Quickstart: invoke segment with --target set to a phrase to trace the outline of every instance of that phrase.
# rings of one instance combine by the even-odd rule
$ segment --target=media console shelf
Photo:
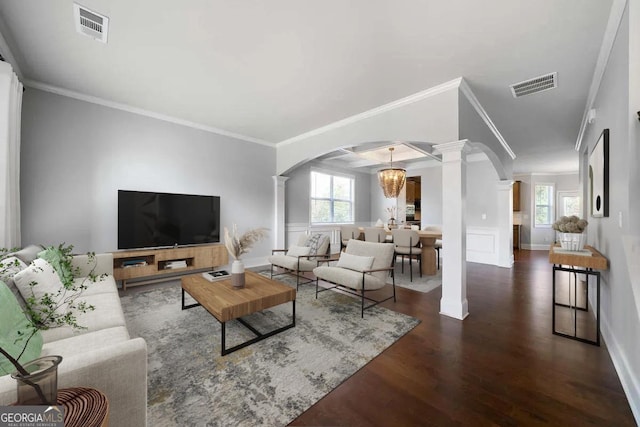
[[[181,274],[190,274],[193,270],[212,269],[228,264],[228,254],[226,248],[221,244],[208,245],[160,249],[121,251],[113,252],[113,264],[114,278],[122,282],[123,291],[129,286],[146,284],[163,280],[169,280],[171,276],[177,276]]]

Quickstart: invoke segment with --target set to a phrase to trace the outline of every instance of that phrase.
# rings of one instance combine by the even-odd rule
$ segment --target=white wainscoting
[[[499,228],[467,227],[467,248],[466,261],[494,265],[498,265],[498,250],[497,246],[498,242],[499,232]],[[317,232],[329,235],[331,243],[331,253],[336,253],[340,251],[340,225],[310,225],[307,223],[288,223],[286,226],[286,239],[287,247],[296,242],[301,234],[308,234]],[[360,226],[370,226],[370,224],[363,224]]]
[[[466,247],[466,261],[471,262],[494,265],[498,265],[498,250],[497,246],[499,239],[499,229],[495,228],[467,227]]]
[[[336,253],[340,251],[340,226],[332,224],[328,225],[311,225],[307,223],[288,223],[286,226],[286,242],[287,248],[298,241],[300,235],[303,234],[320,233],[328,235],[330,237],[331,253]]]

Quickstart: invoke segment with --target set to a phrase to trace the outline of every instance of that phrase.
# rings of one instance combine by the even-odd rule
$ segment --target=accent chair
[[[317,233],[309,235],[303,234],[299,236],[298,240],[296,245],[292,245],[289,249],[273,249],[272,254],[268,259],[271,264],[271,278],[284,274],[292,275],[296,277],[296,289],[301,284],[311,283],[315,279],[305,276],[305,273],[312,272],[314,268],[318,266],[318,260],[328,258],[330,251],[330,240],[329,236],[321,233]],[[277,273],[278,268],[285,271]]]
[[[318,293],[337,288],[345,292],[361,297],[361,315],[362,319],[365,310],[392,298],[396,302],[395,279],[393,274],[394,264],[394,244],[368,242],[351,239],[348,243],[344,252],[339,253],[341,258],[337,259],[320,261],[320,265],[312,270],[316,278],[316,298],[318,298]],[[381,300],[376,300],[365,296],[365,292],[378,290],[386,286],[389,275],[391,276],[393,295]],[[336,285],[331,287],[319,289],[319,280]],[[373,302],[365,307],[365,300]],[[334,266],[328,263],[338,261]]]

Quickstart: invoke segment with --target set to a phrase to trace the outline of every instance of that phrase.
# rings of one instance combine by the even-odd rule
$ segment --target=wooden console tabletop
[[[585,246],[585,249],[589,250],[592,254],[591,256],[585,255],[578,255],[564,252],[560,253],[555,251],[555,249],[560,249],[560,244],[555,244],[550,246],[549,257],[549,262],[553,264],[562,265],[567,265],[576,266],[598,270],[608,270],[608,260],[599,252],[594,248],[590,246]]]

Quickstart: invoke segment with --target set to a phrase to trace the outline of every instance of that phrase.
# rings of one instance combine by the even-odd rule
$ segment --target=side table
[[[106,427],[109,423],[109,406],[107,397],[101,391],[91,388],[76,387],[72,388],[59,389],[58,392],[57,404],[65,407],[65,412],[64,423],[65,427]]]
[[[559,244],[555,244],[550,247],[549,256],[549,262],[553,264],[552,276],[553,290],[552,315],[552,330],[553,334],[599,346],[600,344],[600,271],[594,270],[606,270],[608,267],[608,262],[606,258],[591,246],[585,246],[586,252],[582,254],[578,253],[572,253],[568,251],[562,251]],[[578,311],[588,311],[588,288],[589,286],[588,279],[591,275],[596,278],[596,306],[595,310],[596,324],[596,338],[592,340],[588,338],[579,336],[578,331]],[[570,295],[568,304],[561,303],[556,300],[556,275],[557,271],[572,273],[574,278],[573,295],[573,305]],[[558,331],[556,327],[556,308],[561,307],[567,308],[572,311],[573,325],[573,334],[570,334]],[[578,306],[577,295],[578,282],[577,277],[578,274],[583,274],[587,276],[585,305],[582,307]],[[569,277],[569,292],[571,292],[570,279]]]

